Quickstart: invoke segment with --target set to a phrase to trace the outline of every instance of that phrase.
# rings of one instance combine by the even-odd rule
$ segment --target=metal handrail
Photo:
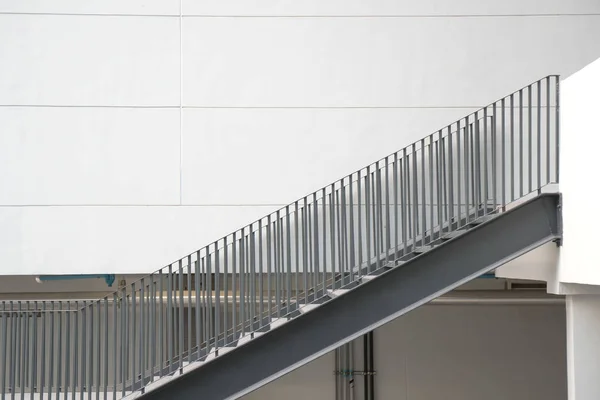
[[[89,301],[0,301],[0,394],[3,400],[7,393],[86,393],[102,398],[118,399],[192,363],[216,354],[222,347],[232,347],[257,333],[273,328],[278,322],[297,317],[302,306],[327,300],[329,291],[350,286],[363,276],[402,260],[439,242],[444,236],[477,220],[502,213],[508,204],[559,180],[559,77],[551,74],[437,131],[432,134],[274,212],[100,299]]]

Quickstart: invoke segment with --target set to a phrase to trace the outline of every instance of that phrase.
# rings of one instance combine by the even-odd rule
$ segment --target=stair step
[[[330,297],[335,298],[340,296],[348,292],[350,290],[346,289],[338,289],[334,290],[328,289],[327,291]]]
[[[287,319],[285,318],[276,318],[272,320],[271,319],[270,328],[270,329],[274,329],[280,326],[281,326],[287,322]]]
[[[240,336],[240,337],[237,343],[236,347],[238,347],[245,344],[252,340],[252,337],[250,333]]]
[[[204,361],[205,362],[211,361],[212,359],[216,358],[216,353],[213,351],[216,349],[212,348],[209,351],[207,356]]]
[[[370,281],[376,278],[378,276],[376,275],[365,275],[361,277],[361,281],[366,282]]]
[[[484,223],[487,222],[495,217],[495,215],[487,215],[479,217],[475,220],[469,221],[468,225],[469,224],[471,226],[476,226]]]
[[[232,347],[228,346],[226,347],[222,347],[218,349],[218,356],[220,356],[225,354],[235,349],[237,347]]]
[[[300,313],[304,314],[319,307],[319,304],[308,304],[301,306],[300,310],[299,308]]]
[[[136,391],[134,392],[129,392],[126,396],[121,398],[121,400],[132,400],[141,397],[142,395],[141,391]]]
[[[416,247],[413,249],[413,253],[417,254],[421,254],[426,252],[432,249],[433,246],[419,246],[421,247]]]
[[[461,229],[462,230],[458,230],[445,233],[441,236],[441,240],[445,241],[450,240],[459,236],[460,236],[466,232],[465,230]]]
[[[193,362],[183,368],[183,373],[181,374],[185,374],[194,370],[200,367],[204,364],[204,361],[195,361],[197,362]],[[221,351],[224,348],[220,349],[220,355],[222,354]]]
[[[166,376],[158,377],[160,376],[155,376],[152,382],[149,384],[145,386],[144,391],[147,392],[158,388],[164,385],[174,378],[172,377],[174,376]]]

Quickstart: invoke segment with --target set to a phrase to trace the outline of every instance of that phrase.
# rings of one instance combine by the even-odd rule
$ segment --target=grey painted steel
[[[225,347],[241,351],[239,344],[271,329],[272,324],[292,320],[327,301],[329,294],[338,289],[351,289],[374,278],[369,273],[405,263],[465,231],[506,211],[506,206],[526,195],[540,193],[544,185],[558,183],[559,78],[548,76],[443,128],[404,148],[340,179],[174,262],[136,282],[128,282],[116,292],[96,300],[84,301],[82,307],[72,301],[2,302],[6,334],[0,340],[2,355],[13,368],[0,367],[0,383],[11,397],[28,392],[32,386],[47,398],[71,393],[105,398],[111,395],[116,400],[135,390],[143,389],[165,375],[183,372],[187,362],[224,355],[216,352]],[[546,108],[544,142],[540,126],[542,108]],[[71,321],[71,313],[75,324],[73,332],[63,326]],[[33,314],[40,317],[35,330],[31,324]],[[109,302],[115,315],[109,323]],[[114,359],[114,370],[108,368],[110,358]],[[30,370],[39,361],[40,371]],[[299,304],[312,306],[300,310]],[[74,346],[71,365],[71,340]]]
[[[236,398],[317,357],[409,311],[416,306],[453,289],[467,280],[474,278],[523,253],[560,237],[559,224],[559,195],[539,195],[528,202],[470,230],[461,236],[446,242],[397,268],[384,272],[384,278],[376,279],[326,303],[309,313],[297,318],[241,347],[218,358],[203,366],[168,383],[164,386],[143,396],[149,400],[196,399],[201,394],[203,398],[214,399]]]

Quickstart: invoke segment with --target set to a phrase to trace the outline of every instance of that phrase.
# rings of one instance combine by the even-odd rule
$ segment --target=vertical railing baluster
[[[259,247],[258,255],[259,277],[259,294],[260,298],[259,309],[259,328],[263,328],[264,312],[264,276],[263,271],[264,267],[263,258],[263,234],[262,219],[258,219],[258,249]],[[306,206],[306,197],[305,199],[305,208]]]
[[[366,240],[366,254],[367,270],[367,274],[371,272],[371,235],[370,222],[371,218],[370,195],[370,178],[371,174],[370,170],[370,166],[367,166],[365,180],[365,212],[366,220],[365,224]]]
[[[385,184],[385,188],[383,189],[385,194],[385,202],[386,206],[385,211],[385,223],[382,225],[385,226],[385,235],[386,239],[384,248],[388,261],[392,261],[393,257],[390,251],[392,247],[391,234],[390,204],[390,172],[389,174],[390,167],[389,156],[385,158],[385,178],[384,176]]]
[[[289,240],[290,254],[287,256],[290,261],[290,266],[288,269],[294,281],[292,287],[293,293],[293,297],[296,302],[296,304],[299,308],[298,295],[298,286],[299,264],[299,225],[298,227],[299,219],[299,205],[297,201],[294,203],[293,218],[294,231],[292,244],[292,236],[289,236]],[[292,274],[291,264],[292,256],[292,251],[293,249],[294,267],[294,273]],[[291,225],[291,218],[288,218],[288,223],[289,221]],[[254,276],[252,281],[254,283]]]
[[[406,195],[405,183],[406,181],[405,170],[406,154],[406,147],[401,151],[403,151],[402,156],[399,160],[400,197],[401,209],[401,234],[403,247],[402,256],[407,256],[407,214],[406,209],[408,205],[406,201],[407,196]]]
[[[412,188],[413,208],[412,206],[413,214],[413,251],[415,248],[417,243],[417,239],[419,234],[419,213],[418,184],[417,161],[417,154],[416,145],[414,142],[412,145]],[[440,135],[441,138],[441,132]]]
[[[168,365],[168,374],[173,373],[172,363],[173,365],[173,344],[174,340],[173,335],[173,323],[172,294],[173,287],[172,283],[173,279],[172,263],[168,266],[167,279],[167,311],[166,315],[167,319],[165,326],[166,326],[167,342],[167,357],[166,361]]]
[[[28,343],[28,328],[29,302],[25,302],[25,309],[22,316],[22,325],[23,323],[22,332],[22,354],[20,354],[21,360],[21,375],[20,373],[21,381],[20,385],[21,393],[21,399],[25,399],[25,388],[27,384],[27,377]]]
[[[446,156],[446,150],[445,139],[443,136],[443,131],[439,129],[438,134],[440,146],[440,160],[442,168],[441,181],[442,179],[442,192],[443,216],[444,221],[448,220],[449,213],[448,209],[449,205],[447,195],[448,187],[447,189]],[[415,177],[415,181],[417,180]],[[450,227],[447,228],[450,229]]]
[[[237,261],[237,232],[234,232],[232,238],[232,298],[232,332],[233,340],[237,340],[237,334],[236,336],[237,328],[237,291],[236,284],[237,279],[236,275],[237,271],[236,267]]]
[[[383,187],[381,173],[381,160],[377,162],[378,166],[375,172],[377,181],[376,191],[377,203],[378,205],[377,210],[378,246],[376,253],[378,262],[378,266],[381,267],[381,254],[384,250],[384,239],[383,216]]]
[[[524,145],[523,130],[523,88],[519,92],[519,184],[519,197],[522,197],[524,193],[524,154],[523,149]]]
[[[357,175],[357,235],[358,257],[357,264],[358,268],[357,272],[359,276],[363,276],[363,270],[362,266],[363,260],[363,226],[362,209],[363,205],[362,198],[362,172],[358,170]]]
[[[426,145],[425,144],[425,140],[424,137],[421,141],[421,147],[420,151],[421,157],[421,215],[422,237],[422,245],[426,245],[427,225],[427,220],[426,187],[426,170],[425,166],[426,161],[425,152]],[[432,232],[430,232],[429,235],[428,243],[432,243]]]
[[[469,142],[470,130],[469,115],[465,119],[465,125],[463,141],[464,155],[464,173],[465,195],[465,221],[467,225],[470,221],[471,203],[470,189],[469,170]]]
[[[139,331],[139,353],[138,357],[140,377],[140,390],[145,386],[145,362],[144,364],[146,347],[145,344],[145,331],[144,326],[146,321],[145,314],[146,309],[145,304],[145,280],[143,277],[140,281],[140,296],[139,305],[140,309],[139,314],[139,323],[140,327]]]
[[[128,368],[127,365],[127,358],[126,353],[128,352],[127,333],[128,329],[127,312],[128,305],[127,296],[127,287],[123,286],[121,290],[120,308],[121,312],[120,337],[120,369],[121,397],[125,397],[126,385]],[[162,331],[162,324],[161,326],[161,333]],[[162,371],[162,364],[160,369]],[[85,335],[81,336],[85,338]]]
[[[104,299],[104,349],[103,353],[104,375],[103,381],[104,385],[103,389],[104,395],[104,400],[108,400],[108,370],[109,372],[108,363],[108,355],[109,351],[108,344],[108,299],[106,296]]]
[[[512,202],[515,198],[515,168],[514,155],[515,139],[514,130],[515,126],[514,115],[514,93],[510,95],[510,163],[510,197],[507,202]]]
[[[215,270],[214,274],[215,278],[215,286],[214,290],[215,294],[215,343],[218,344],[220,335],[221,323],[220,312],[221,314],[221,275],[220,256],[219,251],[218,242],[214,242],[214,250]],[[197,341],[197,347],[199,344]],[[210,248],[208,246],[208,251]],[[197,274],[196,277],[197,280]]]
[[[138,343],[137,326],[137,298],[136,287],[135,283],[131,283],[131,343],[131,377],[132,389],[134,392],[137,388],[136,382],[138,374],[137,367],[138,363],[137,362],[136,351]],[[170,364],[174,360],[170,357]],[[92,310],[92,317],[93,315],[93,308]]]
[[[101,315],[100,306],[101,304],[99,300],[94,302],[94,306],[96,310],[97,323],[96,344],[96,359],[95,380],[96,396],[96,400],[100,400],[100,389],[101,383],[100,379],[101,365],[101,331],[102,333],[101,324]]]
[[[536,84],[537,84],[537,125],[537,165],[536,169],[537,177],[537,187],[539,192],[543,185],[541,175],[542,164],[541,159],[541,149],[542,145],[541,140],[541,110],[542,106],[541,99],[541,80],[538,80]]]
[[[194,266],[194,277],[195,301],[194,305],[195,315],[195,334],[197,353],[197,361],[201,356],[201,347],[202,349],[201,332],[202,328],[201,323],[201,274],[200,267],[201,253],[201,249],[196,252],[196,260]],[[191,303],[187,306],[191,307]],[[191,325],[191,321],[187,322]],[[225,253],[227,250],[225,247]],[[227,296],[227,293],[224,295]]]
[[[505,209],[505,205],[507,204],[506,189],[506,116],[505,97],[501,101],[501,188],[502,192],[501,196],[502,210],[504,213]]]
[[[326,294],[326,286],[327,278],[326,280],[327,266],[327,230],[326,226],[327,220],[326,215],[327,217],[327,201],[326,190],[324,187],[322,190],[322,197],[323,205],[322,209],[323,235],[323,257],[322,274],[323,272],[322,279],[322,288],[323,296],[327,295]],[[319,229],[316,225],[314,229]],[[332,271],[334,266],[331,266]]]
[[[272,238],[271,215],[267,215],[267,220],[266,231],[267,235],[266,242],[267,260],[267,284],[268,314],[267,323],[269,323],[273,315],[272,304],[271,265],[272,265]]]
[[[492,185],[493,201],[492,212],[496,212],[498,192],[497,191],[497,149],[497,137],[496,133],[497,113],[497,102],[495,102],[492,107],[491,132],[491,144],[492,142],[491,154],[492,162],[491,160],[492,170]]]
[[[337,261],[339,273],[342,287],[344,284],[343,255],[342,244],[342,234],[343,225],[341,213],[341,209],[342,207],[340,193],[343,187],[343,182],[342,180],[341,188],[335,191],[335,208],[334,206],[336,224],[334,230],[337,230]]]
[[[528,189],[527,193],[531,193],[533,189],[532,180],[532,161],[533,155],[532,150],[533,146],[532,137],[533,139],[532,122],[532,87],[531,83],[528,87],[528,132]]]
[[[38,388],[37,384],[37,375],[38,365],[37,361],[38,353],[37,355],[38,345],[38,331],[37,327],[38,313],[38,302],[34,300],[34,311],[32,314],[32,342],[31,346],[32,352],[32,358],[30,376],[31,374],[30,400],[35,399],[35,394]],[[5,371],[3,371],[2,376],[3,382],[1,386],[2,393],[4,393],[4,377]],[[5,358],[4,357],[0,358],[5,366],[6,365]],[[3,328],[3,333],[6,334],[5,330]],[[71,343],[68,339],[66,343]],[[4,355],[6,350],[5,348],[3,353]],[[4,341],[4,346],[6,343]],[[66,386],[68,387],[68,382]]]
[[[239,269],[240,281],[239,285],[240,291],[240,314],[241,332],[241,336],[245,336],[245,330],[246,318],[245,314],[246,310],[245,293],[246,274],[245,269],[246,269],[245,258],[245,228],[242,228],[240,234],[239,259]],[[289,308],[289,302],[288,305]]]
[[[56,395],[57,399],[60,399],[61,388],[62,382],[61,383],[62,361],[63,354],[62,349],[62,302],[59,301],[58,304],[59,307],[57,315],[58,315],[58,338],[57,343],[58,347],[57,356],[57,374]]]
[[[183,323],[184,325],[184,282],[183,261],[181,258],[178,262],[178,298],[179,302],[178,313],[178,348],[177,346],[178,354],[178,358],[179,370],[182,371],[185,347],[184,334],[185,333]]]
[[[164,296],[164,279],[162,269],[158,271],[159,294],[158,299],[159,303],[158,318],[158,371],[159,377],[163,377],[163,371],[165,367],[164,359],[165,349],[165,339],[164,341],[165,335],[164,328],[166,325],[164,320],[165,312],[163,300]],[[123,332],[124,326],[122,323],[121,328]],[[121,343],[121,348],[123,348],[124,342]],[[124,297],[120,300],[123,301]],[[123,306],[121,309],[123,310]]]
[[[2,372],[0,376],[0,391],[1,400],[6,400],[6,377],[8,370],[7,365],[11,365],[8,360],[8,327],[7,318],[12,314],[7,309],[6,302],[2,300],[2,313],[0,314],[2,334],[1,333],[2,342],[0,361],[2,364]]]
[[[216,339],[213,335],[213,297],[213,288],[212,284],[213,282],[213,274],[211,258],[210,250],[209,246],[205,248],[206,268],[206,288],[207,310],[208,322],[207,320],[208,336],[209,342],[214,341],[212,345],[215,349],[219,347]]]
[[[291,240],[291,218],[289,205],[285,207],[286,219],[286,230],[285,234],[286,238],[285,242],[286,242],[286,273],[286,295],[287,313],[289,314],[291,310],[291,306],[292,272],[291,266],[292,262],[291,247],[292,238]]]
[[[393,173],[394,201],[394,258],[398,257],[398,246],[400,245],[399,226],[399,218],[398,218],[400,206],[399,201],[399,193],[398,176],[399,172],[398,161],[398,154],[396,151],[393,156],[393,166],[394,170]],[[359,241],[360,244],[360,238]]]
[[[191,253],[187,257],[187,272],[186,276],[187,290],[187,296],[188,300],[187,305],[187,322],[186,326],[187,334],[187,356],[186,358],[188,363],[192,362],[191,354],[192,356],[192,337],[193,339],[192,330],[193,325],[192,316],[192,279],[192,267],[193,263]],[[198,294],[194,293],[194,297]],[[207,254],[209,253],[207,248]]]
[[[488,172],[489,174],[488,165],[488,109],[486,106],[483,110],[483,170],[484,174],[483,185],[483,214],[486,215],[488,214],[489,186],[488,178],[489,179]]]
[[[51,306],[50,315],[50,352],[48,360],[50,364],[49,367],[48,390],[48,399],[50,400],[52,398],[52,394],[54,382],[54,374],[55,358],[54,354],[55,338],[55,308],[54,301],[49,302]],[[20,303],[19,308],[20,310]]]
[[[223,244],[224,260],[223,264],[224,270],[224,302],[223,323],[224,325],[223,329],[224,335],[224,345],[228,344],[228,333],[229,311],[229,297],[230,297],[228,289],[229,277],[229,265],[228,250],[227,235],[223,239]],[[270,272],[269,274],[269,285],[270,283]],[[270,222],[268,228],[270,229]],[[198,331],[200,330],[198,327]],[[270,291],[269,294],[270,297]],[[199,324],[199,322],[196,323]]]
[[[117,376],[118,370],[117,366],[118,354],[118,333],[120,329],[118,325],[117,307],[118,297],[117,292],[114,292],[112,302],[113,300],[113,305],[112,309],[113,315],[113,325],[112,329],[113,335],[113,355],[112,353],[113,361],[113,377],[112,375],[113,381],[112,389],[113,395],[113,400],[116,400],[117,394],[118,383]],[[153,340],[152,343],[153,349],[155,348],[155,344]],[[153,335],[155,327],[153,325],[152,330]],[[152,369],[152,376],[154,372],[154,369]],[[77,311],[75,315],[77,315]]]
[[[303,275],[303,281],[304,303],[308,304],[308,286],[309,278],[308,280],[309,265],[307,253],[307,216],[308,208],[307,197],[303,197],[303,206],[300,211],[301,212],[302,234],[302,253]],[[262,274],[259,281],[260,303],[259,314],[262,322],[263,315],[263,299]],[[262,236],[259,232],[259,261],[260,271],[262,271]],[[260,228],[260,221],[259,223],[259,230]]]
[[[335,283],[337,271],[335,259],[336,252],[335,223],[335,210],[336,206],[335,197],[336,190],[333,184],[331,187],[331,193],[328,194],[329,200],[329,216],[330,224],[329,228],[330,240],[330,256],[332,280],[332,289],[336,288],[335,287]]]
[[[22,310],[22,306],[21,302],[18,302],[17,314],[16,331],[15,361],[13,365],[15,370],[15,383],[13,386],[12,397],[16,396],[17,390],[22,386],[21,381],[21,370],[20,366],[22,359],[21,350],[22,344],[22,332],[21,328],[22,322],[22,316],[21,314]]]
[[[79,305],[79,301],[75,301],[74,326],[74,342],[73,371],[73,378],[72,395],[72,399],[75,400],[76,396],[77,390],[81,391],[81,389],[78,385],[79,371],[79,346],[82,341],[81,336],[79,333],[79,314],[83,314],[83,309],[81,309]],[[42,349],[41,354],[43,360],[44,357],[43,343],[46,338],[42,338]],[[41,397],[43,397],[43,385],[41,385],[39,391]],[[43,377],[43,368],[40,376]]]
[[[11,344],[9,347],[9,361],[7,365],[15,365],[16,357],[16,326],[18,319],[18,314],[15,314],[14,311],[13,303],[11,300],[10,304],[10,312]],[[11,399],[15,399],[15,368],[9,368],[9,390],[11,395]]]
[[[434,233],[434,214],[434,188],[433,161],[433,142],[434,140],[433,135],[428,135],[428,159],[429,181],[429,209],[430,233],[432,240]]]
[[[559,183],[559,179],[560,143],[560,78],[557,74],[554,79],[556,80],[555,87],[556,94],[555,95],[555,156],[556,160],[555,175],[555,179],[556,183]]]
[[[456,157],[457,165],[456,172],[457,188],[456,192],[457,196],[457,210],[456,227],[458,230],[461,226],[462,212],[462,201],[461,172],[461,165],[462,161],[461,154],[461,130],[464,128],[461,128],[461,120],[458,120],[456,124]]]
[[[546,84],[546,182],[548,183],[552,182],[551,173],[551,134],[550,121],[551,109],[550,80],[550,76],[545,78]]]
[[[437,209],[437,218],[439,226],[439,232],[440,236],[444,234],[444,230],[443,211],[444,206],[442,196],[442,182],[441,178],[442,174],[441,157],[442,150],[441,147],[441,137],[438,135],[438,139],[435,143],[435,157],[437,173],[436,174],[436,187]]]

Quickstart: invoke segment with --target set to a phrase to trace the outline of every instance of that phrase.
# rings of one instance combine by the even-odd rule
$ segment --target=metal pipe
[[[368,333],[369,343],[369,367],[368,371],[371,373],[368,375],[369,383],[369,400],[375,400],[374,376],[373,372],[375,371],[374,364],[374,335],[373,331]]]
[[[564,304],[564,296],[541,294],[537,291],[519,290],[457,290],[443,295],[433,300],[429,304],[445,303],[447,304],[456,301],[474,302],[481,301],[487,304],[491,304],[504,301],[511,304],[527,304],[537,301],[541,303],[547,303]],[[183,297],[183,306],[189,306],[196,307],[196,296],[192,295]],[[168,298],[168,293],[161,296],[158,292],[153,300],[157,305],[164,304],[163,301]],[[75,300],[70,299],[60,300],[53,299],[54,302],[67,302],[77,304],[81,301],[85,301],[89,299]],[[120,302],[119,298],[108,298],[108,304],[112,304],[115,301]],[[220,294],[221,299],[232,301],[233,297],[232,295],[226,297]],[[69,311],[63,309],[62,313],[79,311],[78,307]],[[172,304],[172,307],[180,307],[179,301],[177,304]],[[214,294],[211,298],[215,299],[218,294]],[[9,310],[0,310],[4,312],[12,312]],[[269,298],[265,295],[265,302]],[[44,312],[40,308],[38,312]],[[535,297],[530,295],[535,293]],[[10,301],[15,301],[15,299],[10,299]],[[57,314],[59,310],[53,312]],[[275,299],[272,299],[273,304]]]

